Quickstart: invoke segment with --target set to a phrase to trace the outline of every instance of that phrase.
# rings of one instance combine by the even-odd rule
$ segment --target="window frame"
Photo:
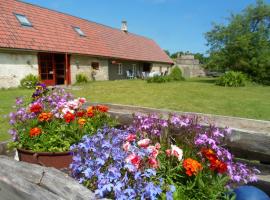
[[[132,64],[132,70],[134,75],[136,75],[137,71],[137,64]]]
[[[100,68],[99,62],[91,62],[91,68],[95,70],[99,70]]]
[[[118,75],[123,75],[123,64],[122,63],[118,63]]]
[[[73,26],[74,31],[81,37],[86,37],[85,33],[83,32],[81,28],[77,26]]]
[[[32,23],[31,22],[27,17],[27,16],[22,14],[16,13],[14,13],[14,14],[16,18],[20,24],[21,26],[26,27],[33,27]],[[19,17],[26,18],[24,19],[28,22],[25,22],[21,21],[21,18]]]

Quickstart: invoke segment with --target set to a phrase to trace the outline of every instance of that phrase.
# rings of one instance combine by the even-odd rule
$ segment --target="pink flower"
[[[138,137],[134,134],[129,134],[126,139],[128,142],[136,141],[134,140]]]
[[[154,168],[158,168],[159,166],[159,165],[158,161],[154,158],[150,158],[149,157],[148,162],[150,166],[150,167]]]
[[[127,142],[123,144],[123,147],[124,151],[128,151],[130,147],[130,144],[131,143]]]
[[[172,150],[168,149],[165,151],[167,156],[170,157],[171,155],[171,151]]]
[[[141,158],[137,155],[133,153],[129,155],[125,160],[127,163],[131,163],[132,164],[138,169],[140,165]]]
[[[149,145],[151,141],[150,139],[146,138],[147,139],[143,139],[139,141],[138,140],[138,145],[143,148],[147,148]]]
[[[171,145],[171,155],[172,155],[178,158],[179,161],[181,161],[183,156],[183,152],[182,149],[181,149],[175,145]]]
[[[158,156],[159,152],[156,148],[155,146],[149,146],[146,148],[150,150],[150,156],[154,158],[156,158]]]
[[[155,147],[158,151],[161,147],[160,143],[156,143],[155,146]]]
[[[86,101],[86,99],[84,98],[78,98],[79,102],[82,104],[84,104]]]

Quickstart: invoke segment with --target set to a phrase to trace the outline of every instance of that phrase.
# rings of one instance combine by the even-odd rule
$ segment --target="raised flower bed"
[[[100,128],[104,126],[111,126],[115,125],[115,121],[107,115],[108,107],[100,105],[96,106],[91,106],[86,109],[82,106],[87,102],[85,98],[75,98],[63,89],[57,88],[50,90],[43,84],[38,84],[36,89],[31,98],[23,100],[19,98],[16,101],[16,112],[10,113],[10,123],[12,127],[9,132],[13,137],[13,142],[10,143],[10,147],[14,147],[18,149],[19,160],[57,168],[67,168],[72,160],[72,156],[70,152],[70,146],[79,142],[84,134],[92,135]]]
[[[198,124],[196,118],[183,116],[171,115],[167,120],[155,115],[147,116],[135,116],[132,125],[125,129],[106,128],[99,130],[94,136],[84,136],[81,143],[72,146],[70,150],[74,152],[72,167],[72,176],[84,185],[96,193],[99,198],[105,197],[115,199],[214,199],[235,199],[233,188],[244,183],[256,181],[257,169],[249,167],[243,163],[234,161],[233,156],[225,147],[224,138],[230,134],[230,129],[221,129],[214,126],[205,127]],[[181,133],[181,137],[176,142],[172,135],[177,132]]]

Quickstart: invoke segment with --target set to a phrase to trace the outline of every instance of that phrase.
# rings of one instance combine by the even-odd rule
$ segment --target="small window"
[[[123,73],[123,68],[122,63],[119,63],[118,66],[118,75],[122,75]]]
[[[85,36],[84,32],[78,27],[74,27],[74,30],[81,36]]]
[[[22,26],[27,26],[32,27],[32,25],[30,21],[29,21],[25,15],[17,14],[15,14],[16,17]]]
[[[99,70],[99,62],[92,62],[91,65],[92,69],[97,70]]]

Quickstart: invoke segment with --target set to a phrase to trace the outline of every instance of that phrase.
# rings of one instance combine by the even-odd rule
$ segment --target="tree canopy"
[[[210,48],[208,53],[210,54],[207,64],[207,68],[223,70],[223,71],[228,70],[241,71],[247,74],[254,81],[270,85],[270,5],[265,3],[263,0],[258,0],[255,5],[251,5],[238,14],[232,14],[228,19],[228,24],[213,24],[212,30],[206,33],[207,44]]]

